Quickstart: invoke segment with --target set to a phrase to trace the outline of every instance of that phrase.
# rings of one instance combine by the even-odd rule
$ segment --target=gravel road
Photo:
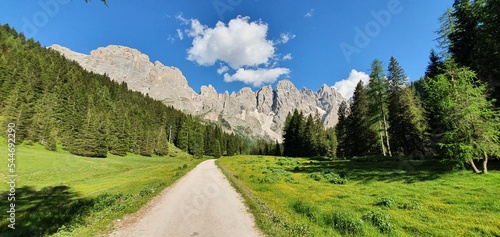
[[[179,237],[189,236],[206,237],[232,237],[236,236],[240,237],[263,236],[255,226],[254,218],[247,210],[240,195],[234,189],[222,173],[216,166],[213,160],[208,160],[201,163],[190,172],[151,201],[137,213],[125,217],[123,221],[117,222],[114,232],[108,236],[113,237],[164,237],[168,236]]]

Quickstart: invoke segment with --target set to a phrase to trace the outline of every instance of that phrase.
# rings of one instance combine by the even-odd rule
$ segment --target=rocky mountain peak
[[[297,89],[293,83],[289,80],[285,79],[278,82],[276,88],[279,92],[279,90],[285,91],[288,91],[297,90]]]
[[[255,92],[250,88],[246,87],[237,92],[218,94],[215,88],[211,85],[201,87],[199,94],[195,93],[182,73],[178,68],[164,65],[158,61],[152,63],[148,56],[135,49],[113,45],[96,49],[88,55],[77,53],[58,45],[54,45],[50,47],[59,52],[69,59],[77,62],[86,69],[101,74],[105,73],[113,80],[127,83],[129,89],[141,92],[176,108],[221,124],[225,130],[243,134],[269,138],[273,140],[282,141],[282,131],[287,114],[295,109],[302,111],[305,115],[312,114],[320,114],[326,127],[333,127],[337,122],[337,111],[340,103],[344,100],[341,95],[332,88],[324,85],[316,92],[305,88],[298,90],[290,80],[283,80],[278,82],[275,90],[270,86],[264,86]]]

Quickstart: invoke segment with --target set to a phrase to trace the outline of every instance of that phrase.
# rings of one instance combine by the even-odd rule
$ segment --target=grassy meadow
[[[243,194],[247,205],[256,218],[257,225],[270,236],[424,236],[500,236],[500,173],[495,166],[488,175],[477,175],[470,171],[448,172],[439,169],[437,163],[381,158],[360,158],[352,160],[342,160],[289,158],[262,156],[224,157],[216,162],[238,191]]]
[[[29,146],[25,145],[16,146],[16,170],[18,176],[16,180],[16,230],[12,230],[7,227],[8,222],[6,214],[2,215],[0,222],[0,230],[1,236],[94,236],[110,230],[114,221],[122,218],[124,214],[135,212],[163,189],[171,184],[193,168],[202,161],[194,159],[171,146],[171,156],[161,157],[144,157],[132,154],[125,157],[121,157],[110,155],[106,158],[88,158],[71,155],[65,151],[51,152],[38,145]],[[5,160],[1,163],[0,176],[2,183],[0,206],[4,208],[3,214],[8,210],[10,202],[7,201],[8,190],[7,177],[7,145],[5,139],[0,139],[0,147],[5,147]]]

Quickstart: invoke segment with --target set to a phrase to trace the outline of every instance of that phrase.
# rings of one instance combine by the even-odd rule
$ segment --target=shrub
[[[300,200],[299,200],[295,202],[291,205],[291,206],[294,211],[299,214],[307,217],[311,219],[316,219],[317,214],[317,210],[316,207],[304,201]]]
[[[283,180],[286,182],[292,183],[296,181],[295,180],[292,175],[292,173],[280,168],[268,168],[269,171],[271,171],[269,174],[266,170],[262,173],[267,175],[263,177],[263,178],[258,181],[261,183],[274,183]]]
[[[395,204],[395,203],[394,199],[390,198],[387,198],[383,197],[378,199],[376,204],[374,205],[385,207],[392,208]]]
[[[391,222],[390,224],[390,219],[388,215],[386,216],[382,215],[382,214],[371,211],[370,211],[363,216],[363,220],[370,223],[379,229],[380,232],[383,233],[387,234],[392,232],[393,230],[393,226]]]
[[[323,218],[326,220],[324,220],[327,225],[331,226],[341,234],[344,235],[358,235],[362,233],[363,226],[362,222],[363,223],[361,219],[350,213],[344,212],[335,212],[334,214],[328,215]]]
[[[343,178],[338,174],[332,171],[329,171],[325,172],[314,172],[309,174],[308,177],[316,181],[322,181],[331,183],[336,184],[345,184],[349,181],[347,179]]]
[[[399,206],[400,209],[409,210],[417,210],[421,208],[421,204],[419,202],[415,201],[410,201],[412,202],[406,202]]]
[[[283,166],[295,166],[299,165],[299,162],[296,160],[292,158],[277,158],[277,160],[276,165]]]

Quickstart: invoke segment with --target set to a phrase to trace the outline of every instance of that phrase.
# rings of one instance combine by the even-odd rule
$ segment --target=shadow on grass
[[[366,183],[373,181],[381,181],[390,182],[401,181],[411,183],[436,179],[449,171],[437,161],[431,160],[410,160],[402,158],[372,157],[360,157],[347,160],[336,160],[320,157],[308,158],[309,162],[304,163],[300,166],[288,170],[295,173],[303,173],[326,172],[333,171],[340,175],[342,178],[346,178],[350,181],[360,181]]]
[[[8,192],[2,192],[0,201],[0,205],[3,209],[0,229],[1,237],[28,236],[33,237],[49,235],[56,233],[61,226],[67,226],[78,222],[83,219],[94,204],[93,200],[82,198],[77,193],[70,191],[70,187],[66,186],[55,186],[53,187],[48,187],[38,191],[31,187],[16,188],[15,197],[15,230],[8,227],[9,222],[6,212],[10,204],[7,199]]]

